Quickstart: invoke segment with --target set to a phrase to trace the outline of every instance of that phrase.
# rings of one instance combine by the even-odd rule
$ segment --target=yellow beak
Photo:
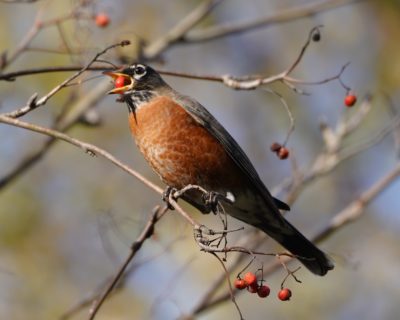
[[[130,76],[120,72],[116,71],[105,71],[107,72],[103,72],[103,74],[110,77],[114,80],[121,77],[124,78],[124,83],[126,83],[126,85],[120,87],[116,87],[108,92],[108,94],[120,94],[124,93],[124,92],[132,89],[133,87],[134,82],[132,78]]]

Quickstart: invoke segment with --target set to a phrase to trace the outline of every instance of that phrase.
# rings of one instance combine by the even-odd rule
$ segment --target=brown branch
[[[229,87],[236,90],[252,90],[262,86],[276,82],[280,82],[286,85],[297,93],[305,93],[295,87],[295,84],[314,85],[323,84],[332,81],[337,80],[341,81],[340,78],[348,65],[347,62],[336,75],[317,81],[307,81],[289,76],[301,61],[312,40],[313,35],[317,32],[320,33],[319,29],[321,26],[313,27],[308,35],[307,39],[293,63],[285,70],[277,74],[267,77],[263,76],[249,75],[241,77],[234,77],[230,75],[219,76],[205,75],[197,75],[186,73],[176,72],[164,70],[156,70],[161,74],[208,81],[220,82]],[[13,80],[15,77],[29,74],[60,71],[71,71],[76,67],[70,66],[71,67],[55,68],[43,68],[27,70],[0,75],[0,80]],[[95,69],[96,68],[90,69],[92,63],[96,62],[96,57],[92,62],[85,67],[85,70],[105,70],[100,67]],[[294,127],[293,119],[288,111],[291,122],[291,128],[286,139],[287,140]],[[29,109],[29,105],[24,108]],[[288,110],[287,105],[284,106]]]
[[[122,42],[115,44],[109,46],[104,49],[96,54],[87,65],[55,87],[48,93],[42,97],[37,101],[35,95],[31,97],[31,98],[25,106],[15,111],[4,114],[6,116],[12,118],[16,118],[20,117],[37,108],[43,105],[53,96],[62,89],[64,88],[83,73],[88,70],[91,65],[96,62],[97,59],[111,49],[116,47],[129,45],[129,41],[122,41]]]
[[[288,76],[298,65],[302,59],[307,49],[311,42],[314,35],[318,33],[319,36],[320,31],[319,29],[323,26],[318,26],[313,28],[312,28],[305,43],[301,49],[299,54],[295,61],[293,63],[285,72],[285,76]]]
[[[43,67],[27,69],[12,72],[4,73],[0,73],[0,80],[10,81],[14,81],[17,77],[33,75],[46,73],[61,72],[69,72],[80,71],[85,66],[54,66],[50,67]],[[91,66],[86,68],[87,71],[107,71],[114,70],[114,68],[98,66]]]
[[[79,140],[71,137],[70,136],[59,131],[43,127],[30,123],[8,117],[4,115],[0,115],[0,122],[1,122],[18,127],[53,137],[71,144],[83,150],[87,153],[93,156],[99,155],[107,159],[117,166],[123,170],[136,178],[157,193],[162,194],[163,190],[159,187],[148,180],[112,155],[108,152],[96,146]]]
[[[56,122],[54,126],[54,130],[64,132],[68,130],[77,123],[84,113],[104,97],[104,96],[109,89],[109,85],[108,81],[103,81],[91,90],[87,91],[85,95],[64,114]],[[24,173],[29,169],[47,153],[47,152],[57,141],[56,137],[49,136],[41,147],[40,147],[32,153],[26,156],[7,174],[0,179],[0,190],[6,186]]]
[[[160,194],[164,194],[164,190],[159,187],[150,181],[108,152],[96,146],[71,137],[71,136],[53,129],[47,128],[34,124],[26,122],[3,115],[0,115],[0,122],[32,131],[49,136],[64,141],[77,147],[83,150],[91,156],[95,156],[99,155],[108,160],[143,183],[152,190]],[[195,228],[200,228],[200,225],[191,217],[177,204],[176,200],[182,193],[178,190],[176,195],[171,193],[168,200],[169,204],[180,213],[180,215],[184,218]]]
[[[6,3],[13,4],[24,3],[24,4],[28,3],[32,3],[40,1],[41,0],[0,0],[1,3]]]
[[[229,87],[236,90],[254,90],[261,86],[264,86],[276,82],[280,82],[286,85],[291,89],[298,93],[304,93],[295,87],[295,84],[314,85],[324,84],[335,80],[339,80],[348,65],[348,63],[342,66],[340,70],[336,75],[317,81],[307,81],[302,79],[298,79],[290,76],[294,69],[298,66],[311,42],[314,34],[319,31],[320,26],[312,28],[308,35],[307,39],[293,63],[285,70],[277,74],[271,76],[249,75],[241,77],[235,77],[230,75],[216,76],[203,76],[162,70],[158,70],[161,74],[170,75],[188,78],[211,81],[220,82]]]
[[[121,266],[116,274],[99,299],[94,301],[92,307],[89,312],[88,320],[93,320],[100,308],[122,277],[126,269],[142,246],[145,241],[153,234],[155,225],[162,217],[168,210],[168,206],[164,206],[161,210],[160,207],[156,207],[148,221],[146,225],[137,239],[132,243],[130,253]]]
[[[164,35],[159,38],[155,40],[143,49],[143,54],[144,58],[148,60],[152,60],[159,56],[161,52],[165,51],[165,50],[183,39],[186,33],[190,30],[202,20],[211,11],[219,4],[224,0],[207,0],[200,2],[199,6],[197,7],[185,17],[178,22],[173,28]]]
[[[187,34],[184,38],[185,43],[195,43],[213,40],[232,35],[236,35],[262,27],[266,27],[270,25],[288,22],[307,17],[316,15],[316,14],[355,2],[361,1],[359,0],[326,0],[324,1],[320,1],[303,5],[293,8],[285,10],[268,17],[243,23],[232,24],[223,26],[215,26],[196,31],[193,31]]]
[[[70,308],[60,316],[59,320],[66,320],[70,319],[79,312],[85,308],[90,307],[93,303],[93,301],[99,299],[101,294],[104,290],[111,282],[115,275],[107,278],[98,285],[96,290],[88,296],[84,298]],[[184,238],[180,237],[167,244],[162,252],[136,262],[136,263],[129,266],[108,297],[115,294],[124,288],[125,283],[128,278],[140,267],[154,260],[163,254],[169,251],[176,242],[181,240]]]
[[[389,186],[400,176],[400,162],[396,164],[395,168],[388,173],[376,182],[368,189],[361,194],[357,199],[352,202],[345,208],[334,216],[324,229],[319,232],[314,238],[315,241],[319,242],[324,240],[328,237],[335,231],[343,226],[360,218],[365,211],[364,210],[368,204],[385,190]]]
[[[234,294],[234,290],[231,284],[230,279],[229,273],[223,261],[216,253],[212,252],[211,253],[212,255],[217,258],[217,259],[220,263],[224,271],[224,274],[226,279],[228,283],[229,291],[230,298],[237,310],[239,314],[241,320],[244,320],[244,318],[241,311],[239,306],[236,301],[235,295]]]
[[[17,59],[21,54],[29,48],[30,44],[39,33],[43,29],[50,26],[56,25],[63,21],[76,18],[76,11],[79,7],[79,5],[73,9],[68,13],[56,18],[50,19],[46,21],[40,20],[41,10],[36,15],[35,20],[33,24],[25,36],[20,42],[12,54],[6,58],[2,64],[0,69],[4,69]]]

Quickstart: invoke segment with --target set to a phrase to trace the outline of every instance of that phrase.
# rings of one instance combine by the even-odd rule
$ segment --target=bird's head
[[[150,67],[143,64],[136,63],[128,67],[124,68],[114,71],[109,71],[102,73],[113,78],[116,87],[108,92],[110,94],[115,94],[130,95],[136,92],[145,92],[154,91],[158,88],[165,85],[165,83],[159,74],[155,70]]]

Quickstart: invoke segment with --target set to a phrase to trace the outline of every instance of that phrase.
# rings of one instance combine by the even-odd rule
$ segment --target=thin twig
[[[184,39],[185,43],[195,43],[213,40],[232,35],[236,35],[262,27],[264,28],[270,25],[294,21],[298,19],[304,18],[309,16],[313,16],[319,13],[352,3],[360,1],[361,0],[327,0],[323,1],[318,1],[311,3],[309,3],[292,8],[276,13],[269,17],[258,19],[243,23],[235,23],[219,26],[215,26],[194,31],[187,34]]]
[[[10,54],[1,66],[1,69],[4,69],[17,59],[22,53],[29,49],[30,44],[39,33],[43,29],[47,27],[57,25],[62,21],[66,21],[71,19],[75,19],[78,15],[76,13],[80,6],[78,5],[66,14],[61,16],[44,21],[40,19],[42,15],[42,11],[44,7],[37,13],[33,24],[25,36],[20,42],[17,47],[12,54]],[[28,2],[26,1],[21,1],[21,3]]]
[[[102,281],[97,287],[98,289],[96,290],[88,296],[84,298],[70,308],[60,316],[59,320],[66,320],[70,319],[79,312],[83,310],[84,308],[89,307],[93,304],[93,301],[100,298],[99,292],[102,292],[106,286],[110,284],[112,280],[115,275],[111,276]],[[116,293],[124,288],[125,283],[130,276],[140,267],[158,258],[162,255],[169,251],[176,243],[176,242],[181,240],[185,237],[179,237],[162,247],[165,249],[162,252],[146,258],[136,262],[135,264],[131,264],[127,269],[120,280],[118,282],[114,290],[110,293],[108,297]]]
[[[27,76],[46,73],[65,72],[69,72],[80,71],[85,66],[73,65],[71,66],[59,66],[43,67],[27,69],[5,73],[0,73],[0,80],[13,81],[18,77]],[[86,69],[88,71],[110,71],[114,69],[114,68],[99,66],[91,66]],[[104,62],[97,60],[100,62]]]
[[[83,73],[88,70],[88,69],[100,56],[104,54],[111,49],[116,47],[123,46],[130,44],[126,41],[122,41],[122,42],[115,44],[109,46],[104,49],[96,54],[87,65],[55,87],[47,94],[38,100],[34,99],[30,99],[27,104],[27,105],[19,109],[9,113],[4,114],[5,116],[13,118],[17,118],[22,116],[35,109],[43,105],[53,96],[59,91]]]
[[[130,253],[123,263],[114,277],[99,299],[94,301],[93,305],[89,312],[88,320],[93,320],[100,308],[111,292],[115,287],[123,275],[126,269],[142,246],[145,241],[153,234],[155,225],[162,217],[168,210],[167,206],[162,207],[164,208],[156,207],[153,212],[146,225],[137,239],[132,243]]]
[[[241,320],[244,320],[242,313],[239,306],[236,301],[233,288],[232,287],[230,279],[229,273],[223,261],[222,260],[216,253],[212,252],[211,253],[212,255],[217,258],[217,259],[220,263],[224,271],[225,277],[228,283],[229,289],[230,298],[233,303],[235,306],[239,314]]]
[[[167,48],[169,48],[174,44],[180,41],[184,38],[185,34],[201,21],[211,11],[219,4],[224,0],[208,0],[200,2],[199,6],[198,6],[185,17],[178,22],[175,26],[164,35],[159,38],[155,40],[143,49],[143,56],[148,60],[152,60],[156,58],[162,52]]]
[[[285,76],[288,76],[298,65],[302,59],[306,51],[312,40],[313,35],[317,32],[319,33],[320,31],[318,30],[322,27],[321,25],[319,26],[313,27],[309,33],[306,43],[303,46],[298,56],[291,66],[285,71]]]

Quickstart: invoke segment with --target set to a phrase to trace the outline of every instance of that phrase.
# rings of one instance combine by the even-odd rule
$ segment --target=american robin
[[[263,231],[278,242],[295,256],[313,273],[322,276],[334,267],[332,261],[283,217],[279,210],[289,210],[289,206],[271,195],[248,158],[239,145],[217,120],[199,103],[190,97],[182,95],[170,87],[153,68],[142,64],[134,64],[126,68],[113,72],[105,72],[105,74],[119,80],[124,79],[123,83],[108,93],[121,93],[121,100],[127,103],[129,111],[129,127],[138,147],[150,165],[168,187],[180,189],[190,184],[200,186],[207,190],[226,196],[232,202],[224,204],[225,211],[232,216]],[[184,195],[183,199],[205,213],[210,211],[199,192],[192,190]]]

